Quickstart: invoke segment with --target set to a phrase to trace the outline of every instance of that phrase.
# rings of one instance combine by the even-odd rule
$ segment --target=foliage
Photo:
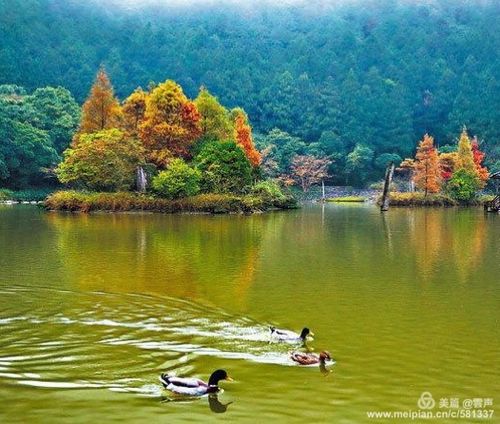
[[[253,167],[257,167],[261,161],[261,156],[259,152],[255,148],[252,136],[251,128],[248,122],[248,118],[243,110],[234,110],[235,117],[234,132],[234,136],[237,144],[243,148],[244,152],[250,163]]]
[[[143,89],[138,88],[125,100],[122,107],[123,115],[123,126],[129,135],[136,137],[138,136],[139,125],[143,122],[146,108],[147,93],[142,90]]]
[[[475,198],[478,188],[480,185],[480,181],[476,173],[465,168],[461,168],[454,172],[447,185],[447,191],[453,198],[462,203],[466,203],[469,202]]]
[[[0,201],[26,202],[39,201],[44,200],[48,195],[54,191],[53,189],[49,188],[34,188],[28,189],[18,190],[14,191],[6,189],[0,189]]]
[[[397,167],[402,163],[403,159],[398,154],[390,153],[384,153],[380,155],[375,159],[375,166],[382,171],[385,171],[388,166],[391,162]]]
[[[32,95],[26,97],[26,103],[28,107],[32,107],[34,113],[30,123],[36,127],[46,131],[54,147],[58,153],[62,153],[67,147],[72,137],[78,126],[80,115],[80,108],[69,91],[61,87],[46,87],[36,89]]]
[[[121,131],[117,129],[110,129],[91,134],[82,134],[77,145],[65,151],[64,160],[57,168],[56,173],[62,183],[77,184],[92,190],[115,191],[130,189],[135,180],[135,173],[137,166],[143,163],[144,159],[143,148],[138,140],[128,137]]]
[[[278,182],[274,180],[264,180],[258,182],[252,186],[251,191],[252,194],[259,196],[268,200],[277,201],[285,201],[289,196],[286,195],[281,188]]]
[[[30,124],[16,121],[2,116],[0,116],[0,182],[12,188],[16,188],[39,183],[43,174],[43,170],[51,167],[56,163],[58,156],[56,151],[46,131],[36,128]]]
[[[162,171],[152,179],[152,189],[161,196],[169,199],[173,199],[197,195],[200,190],[200,183],[201,175],[200,171],[187,165],[181,158],[171,160],[166,170]]]
[[[457,158],[457,152],[446,152],[444,153],[440,153],[438,157],[440,170],[441,170],[441,177],[444,182],[447,182],[451,177],[456,166]]]
[[[68,91],[60,87],[47,87],[38,89],[30,95],[21,87],[10,85],[2,85],[0,89],[0,180],[3,184],[17,188],[43,183],[47,184],[51,182],[40,177],[48,175],[45,171],[55,165],[59,159],[58,155],[69,143],[76,127],[79,115],[79,107]]]
[[[330,163],[329,159],[325,158],[318,158],[313,156],[297,155],[292,161],[290,177],[296,181],[301,187],[304,192],[308,191],[312,185],[317,184],[322,180],[328,177],[328,167]]]
[[[162,2],[164,10],[144,4],[133,11],[117,7],[115,2],[1,0],[0,33],[0,81],[25,85],[28,90],[47,85],[60,85],[68,88],[80,102],[84,100],[97,67],[104,62],[121,99],[138,86],[147,87],[150,81],[163,81],[165,74],[180,82],[189,96],[195,96],[200,86],[209,87],[224,105],[241,105],[251,118],[254,131],[264,134],[277,127],[306,142],[319,142],[327,132],[343,150],[331,165],[330,172],[339,180],[348,153],[359,143],[369,146],[377,157],[386,152],[406,157],[412,153],[413,142],[426,132],[433,135],[440,146],[451,144],[464,123],[482,141],[488,168],[500,163],[500,133],[498,100],[500,96],[498,23],[500,11],[497,1],[372,1],[371,7],[359,7],[359,2],[341,2],[333,8],[327,5],[318,12],[313,4],[297,6],[297,2],[252,8],[252,14],[238,2],[216,6],[200,5],[196,13],[186,13],[177,2]],[[373,176],[371,171],[363,175],[368,182]]]
[[[165,167],[173,156],[189,157],[189,148],[202,134],[200,123],[201,117],[194,103],[187,98],[178,84],[171,80],[167,80],[155,87],[147,97],[144,120],[139,127],[139,134],[144,144],[149,160],[161,167]]]
[[[209,91],[203,86],[194,102],[201,116],[201,120],[200,122],[203,138],[207,140],[227,140],[232,138],[234,130],[233,125],[230,119],[229,111],[221,105],[216,97],[209,93]]]
[[[352,184],[356,186],[362,185],[370,171],[370,170],[374,155],[374,151],[368,146],[359,143],[354,147],[353,151],[348,154],[346,158],[345,172]]]
[[[296,205],[294,199],[288,198],[286,202],[270,202],[263,198],[254,195],[239,196],[232,194],[200,194],[196,196],[172,200],[127,192],[109,193],[99,193],[76,191],[58,191],[48,196],[45,202],[45,207],[50,210],[57,210],[79,212],[106,211],[147,211],[169,213],[185,212],[190,213],[194,212],[213,213],[248,213],[266,210],[270,208],[294,208]]]
[[[483,166],[483,163],[485,155],[479,148],[479,143],[476,137],[472,141],[471,146],[472,154],[478,177],[481,182],[480,188],[483,188],[487,182],[489,178],[489,173],[487,168]]]
[[[305,154],[306,145],[304,141],[297,137],[294,137],[287,133],[276,128],[273,128],[266,136],[259,140],[258,145],[262,150],[266,150],[264,161],[264,165],[266,169],[276,169],[277,173],[289,173],[293,156]]]
[[[428,193],[436,193],[440,191],[441,185],[441,176],[440,172],[438,154],[437,150],[434,146],[434,138],[425,133],[423,140],[419,144],[416,155],[414,173],[413,177],[416,187],[424,192],[426,197]]]
[[[458,143],[456,163],[455,170],[460,170],[462,169],[472,174],[477,174],[476,163],[475,165],[471,142],[467,132],[466,128],[464,128],[460,136]]]
[[[217,142],[207,143],[195,158],[196,165],[202,174],[202,190],[205,192],[222,193],[234,192],[236,193],[244,191],[251,183],[251,174],[252,168],[242,148],[232,141],[226,141],[222,142]]]
[[[122,112],[118,101],[114,95],[113,88],[104,68],[100,68],[96,76],[95,80],[88,97],[82,107],[82,114],[79,129],[79,133],[92,133],[112,128],[118,127],[121,120]]]

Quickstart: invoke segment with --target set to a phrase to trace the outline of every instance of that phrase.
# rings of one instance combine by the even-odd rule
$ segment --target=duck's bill
[[[227,376],[225,380],[230,381],[234,381],[234,379],[229,376]]]
[[[313,337],[316,335],[312,332],[309,332],[309,334],[312,338]]]

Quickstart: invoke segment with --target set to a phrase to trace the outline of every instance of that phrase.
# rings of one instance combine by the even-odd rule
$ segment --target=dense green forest
[[[118,96],[122,100],[138,86],[145,87],[172,78],[180,83],[190,98],[195,98],[201,85],[206,87],[230,108],[240,106],[247,112],[256,133],[257,145],[261,149],[270,144],[283,146],[278,159],[295,154],[327,155],[333,160],[330,171],[334,182],[362,184],[380,177],[388,156],[404,158],[413,154],[417,142],[426,132],[434,136],[437,145],[445,150],[456,141],[464,124],[471,135],[478,137],[489,168],[500,168],[500,31],[500,5],[499,1],[356,2],[334,7],[324,2],[322,7],[288,6],[242,7],[236,4],[177,7],[156,6],[125,8],[113,3],[72,0],[0,0],[0,84],[14,84],[25,87],[24,95],[44,86],[61,86],[69,90],[79,103],[84,101],[99,65],[104,64]],[[35,131],[34,136],[53,138],[53,151],[43,150],[46,155],[58,155],[70,137],[55,139],[57,128],[36,118],[33,122],[22,121],[15,130],[27,139],[26,131]],[[62,117],[64,130],[73,129],[79,115],[74,111]],[[54,102],[69,101],[66,93],[59,92]],[[3,116],[0,130],[13,132]]]

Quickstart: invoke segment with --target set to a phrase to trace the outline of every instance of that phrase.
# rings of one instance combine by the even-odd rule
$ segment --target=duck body
[[[220,389],[218,386],[219,381],[224,380],[230,380],[225,370],[216,370],[211,376],[208,383],[196,378],[178,377],[165,374],[160,375],[159,379],[164,388],[174,393],[192,396],[201,396],[212,393],[217,393]]]
[[[306,366],[313,365],[325,365],[328,363],[333,363],[334,361],[328,352],[324,351],[319,354],[300,352],[297,351],[290,354],[290,358],[295,362],[300,365]]]
[[[283,342],[292,343],[296,344],[297,343],[305,343],[308,338],[311,339],[314,334],[306,327],[302,330],[300,334],[289,330],[275,328],[277,327],[270,327],[271,335],[271,339]]]

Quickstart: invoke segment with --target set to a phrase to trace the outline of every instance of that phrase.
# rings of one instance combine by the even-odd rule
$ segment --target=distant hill
[[[368,144],[379,154],[388,152],[408,155],[425,132],[432,133],[440,146],[454,141],[463,125],[484,141],[485,149],[493,153],[500,143],[500,30],[500,3],[495,1],[357,2],[344,2],[342,6],[331,7],[324,0],[319,7],[306,6],[301,2],[284,7],[272,7],[268,1],[254,7],[239,7],[237,2],[195,4],[186,9],[181,7],[161,8],[151,1],[149,6],[116,7],[117,0],[103,7],[81,0],[0,0],[0,84],[13,83],[30,89],[48,85],[61,85],[69,89],[80,102],[85,98],[99,64],[104,63],[111,77],[117,93],[122,98],[138,86],[147,87],[150,82],[174,79],[182,85],[189,96],[194,97],[203,84],[227,106],[244,106],[257,132],[266,132],[276,126],[309,142],[317,141],[324,132],[335,133],[348,152],[357,143]]]

